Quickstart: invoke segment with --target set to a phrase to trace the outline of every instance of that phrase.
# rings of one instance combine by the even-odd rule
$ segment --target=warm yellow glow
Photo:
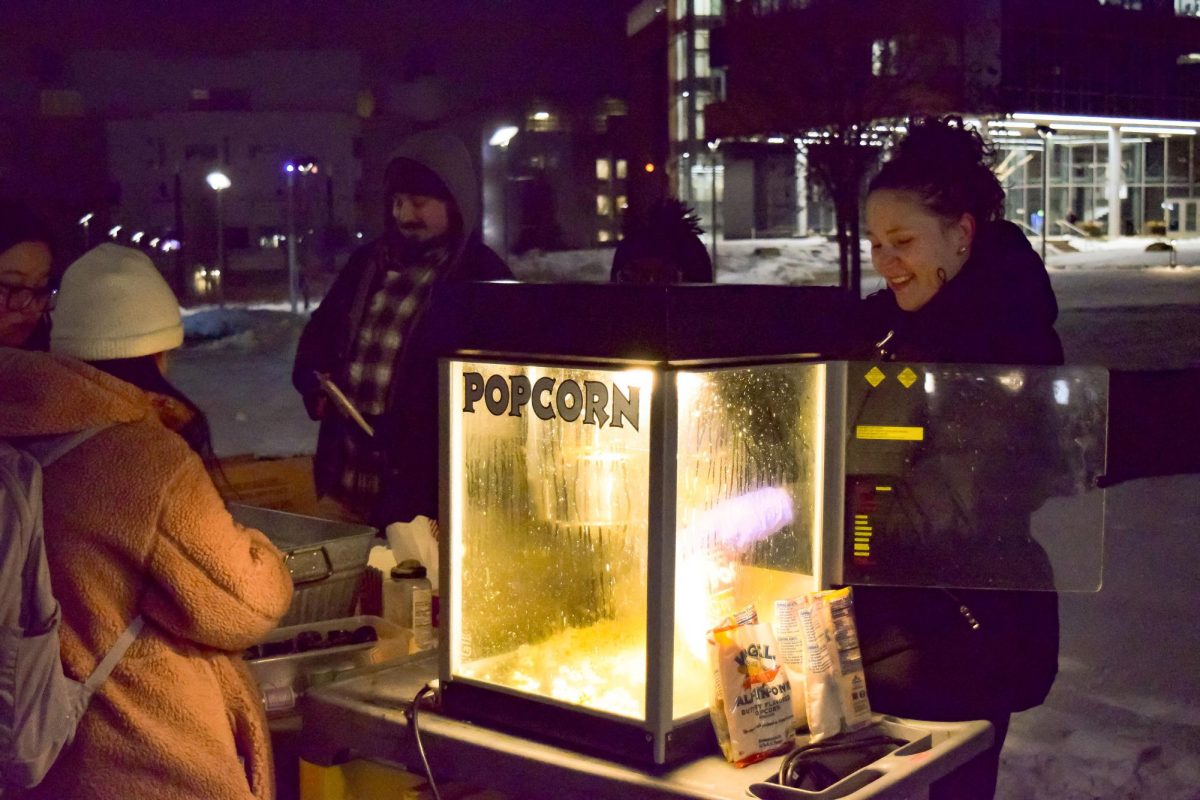
[[[632,386],[641,390],[640,399],[643,404],[648,404],[649,396],[655,385],[655,372],[649,369],[641,368],[635,368],[613,373],[613,382],[626,394]],[[642,411],[647,412],[645,406]],[[649,419],[647,414],[645,418]]]
[[[812,526],[812,567],[816,582],[814,589],[822,588],[826,577],[823,573],[824,555],[824,527],[823,523],[825,511],[825,458],[814,458],[813,463],[814,468],[812,488],[813,507]],[[814,453],[824,453],[826,447],[827,381],[828,377],[826,364],[817,365],[816,390],[813,394],[813,403],[807,418],[811,419],[814,443]]]
[[[463,414],[451,413],[449,427],[450,444],[449,469],[450,520],[449,531],[443,526],[444,535],[450,535],[450,552],[456,561],[440,568],[448,572],[450,578],[449,628],[452,639],[449,643],[450,671],[456,673],[461,663],[463,628],[462,606],[463,540],[463,520],[465,512],[464,491],[462,470],[457,467],[463,464]],[[463,392],[465,363],[457,361],[451,363],[448,409],[461,409],[464,402]]]
[[[737,567],[733,554],[729,552],[700,550],[685,555],[677,562],[675,602],[677,629],[687,650],[693,658],[702,662],[706,659],[706,633],[723,617],[734,612],[733,588]]]
[[[997,382],[1011,394],[1017,394],[1023,389],[1025,382],[1025,377],[1023,372],[1019,370],[1008,371],[997,376]]]
[[[640,719],[644,718],[644,694],[646,667],[644,629],[634,620],[602,620],[586,628],[568,628],[538,643],[522,645],[504,656],[462,664],[460,675],[622,716]]]
[[[655,166],[653,163],[647,162],[644,167],[645,172],[649,173],[653,173],[655,170]]]

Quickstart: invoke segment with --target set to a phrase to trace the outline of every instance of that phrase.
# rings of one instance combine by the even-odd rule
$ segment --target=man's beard
[[[416,229],[393,229],[389,235],[389,246],[396,256],[405,261],[422,257],[431,252],[440,248],[448,248],[452,238],[451,232],[423,239],[417,238],[417,233],[425,228]]]

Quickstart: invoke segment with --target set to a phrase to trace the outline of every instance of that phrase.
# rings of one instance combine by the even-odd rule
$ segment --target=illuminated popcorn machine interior
[[[482,356],[442,362],[444,551],[442,672],[445,705],[451,713],[647,763],[665,763],[716,748],[707,711],[711,683],[704,633],[720,619],[753,603],[768,622],[774,599],[814,589],[822,584],[823,542],[839,539],[822,533],[825,511],[826,364],[797,362],[734,367],[696,362],[533,361]]]

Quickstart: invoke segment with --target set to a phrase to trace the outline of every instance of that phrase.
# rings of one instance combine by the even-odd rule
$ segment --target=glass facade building
[[[1136,235],[1200,236],[1200,83],[1191,72],[1200,69],[1200,4],[1195,0],[1115,0],[1047,7],[1039,0],[951,0],[927,5],[943,12],[942,27],[906,36],[902,12],[881,0],[865,0],[872,10],[864,18],[871,28],[858,37],[872,46],[853,50],[871,80],[923,79],[939,101],[934,106],[975,118],[997,150],[996,167],[1007,193],[1006,216],[1032,235],[1118,236]],[[736,121],[763,100],[744,90],[745,76],[786,69],[777,61],[779,41],[802,46],[805,38],[841,35],[819,26],[818,0],[749,0],[741,5],[715,0],[662,0],[654,5],[669,19],[667,49],[670,189],[700,213],[706,229],[717,219],[721,237],[782,236],[834,230],[833,205],[807,171],[799,132],[812,127],[811,120],[762,131]],[[771,38],[775,47],[743,47],[732,56],[733,33],[766,17],[773,23],[755,35]],[[716,102],[734,110],[734,128],[713,148],[721,131],[706,129],[705,109]],[[728,113],[707,120],[727,128]],[[793,156],[776,143],[797,141]],[[945,45],[933,61],[928,54],[936,43]],[[1002,114],[1000,109],[1023,109],[1029,113]],[[958,83],[946,77],[951,72],[964,75]]]
[[[710,145],[705,129],[704,109],[707,105],[724,98],[722,75],[711,67],[711,32],[722,21],[723,0],[666,0],[669,37],[668,49],[669,93],[669,123],[671,190],[678,198],[695,209],[701,219],[701,225],[708,231],[719,229],[718,199],[722,196],[724,175],[719,152]]]

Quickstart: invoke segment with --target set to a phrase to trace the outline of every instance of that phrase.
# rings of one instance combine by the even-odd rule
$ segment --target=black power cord
[[[428,783],[435,800],[441,800],[441,796],[435,781],[424,749],[419,727],[418,715],[420,703],[425,696],[433,694],[436,690],[430,683],[426,683],[416,694],[409,709],[410,717],[410,722],[417,748]]]
[[[856,739],[832,739],[801,747],[785,757],[778,772],[777,780],[780,786],[818,791],[828,788],[858,769],[907,744],[907,740],[884,735],[875,735]],[[830,765],[829,761],[835,761],[837,769]],[[832,755],[832,759],[823,758]]]

